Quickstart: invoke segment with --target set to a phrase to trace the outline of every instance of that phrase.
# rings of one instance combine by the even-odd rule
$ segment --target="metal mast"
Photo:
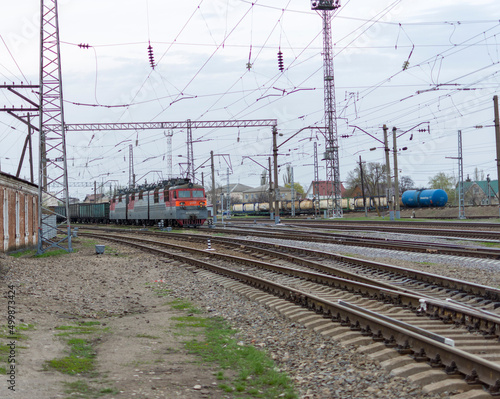
[[[193,140],[192,137],[192,124],[190,119],[188,119],[187,122],[187,152],[188,154],[187,177],[191,179],[191,182],[195,183],[194,160]]]
[[[131,145],[129,145],[129,189],[133,189],[135,186],[135,176],[134,169],[133,150],[133,146]]]
[[[60,50],[57,0],[41,0],[40,61],[40,145],[39,192],[39,227],[38,250],[39,255],[54,246],[72,252],[70,220],[65,216],[69,214],[69,200],[64,116]],[[66,210],[65,215],[58,215],[61,222],[57,225],[56,232],[53,228],[56,213],[48,207],[52,205],[63,205]]]
[[[167,139],[167,163],[168,179],[172,179],[173,175],[173,168],[172,147],[172,142],[173,132],[169,131],[168,135],[166,135]]]
[[[341,189],[339,161],[339,154],[337,128],[337,121],[335,97],[335,91],[331,26],[331,22],[333,15],[332,11],[337,10],[340,6],[340,0],[312,0],[311,4],[313,10],[321,11],[323,22],[323,47],[324,69],[324,98],[326,133],[326,147],[324,157],[326,161],[326,177],[328,201],[327,200],[328,216],[336,218],[343,216],[341,201]]]
[[[459,187],[458,186],[459,198],[459,214],[458,219],[466,219],[465,212],[464,190],[464,186],[463,182],[464,182],[463,162],[462,139],[462,133],[460,129],[458,132],[458,167],[459,179],[458,183]]]
[[[315,211],[315,217],[319,216],[320,204],[319,183],[319,166],[318,159],[317,146],[317,142],[314,142],[314,179],[313,196],[314,198],[314,193],[316,193],[315,201],[313,205]]]

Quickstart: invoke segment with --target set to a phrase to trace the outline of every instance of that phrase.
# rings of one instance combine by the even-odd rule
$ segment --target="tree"
[[[455,184],[453,175],[447,175],[443,172],[439,172],[434,176],[430,178],[428,183],[431,189],[442,189],[446,191],[447,190],[454,189]]]
[[[365,192],[365,196],[376,196],[380,195],[384,196],[386,187],[385,170],[386,170],[385,165],[378,163],[369,163],[367,164],[363,164],[363,172]],[[357,186],[361,186],[360,169],[358,165],[353,171],[349,172],[346,181],[346,188],[352,190]]]
[[[415,184],[412,178],[408,176],[401,176],[399,180],[399,190],[402,194],[403,193],[408,190],[413,189],[415,188]]]
[[[448,175],[442,172],[439,172],[434,176],[430,178],[428,183],[431,189],[442,189],[447,193],[449,202],[454,203],[456,199],[457,194],[456,193],[456,186],[457,182],[455,177],[452,175]]]
[[[292,170],[291,165],[286,165],[286,170],[284,174],[283,175],[283,180],[285,187],[291,183],[292,177]],[[289,185],[288,187],[290,187]]]
[[[303,186],[299,183],[294,183],[294,189],[296,193],[296,198],[303,198],[305,193]],[[286,183],[285,186],[287,188],[291,188],[291,184],[290,183]]]

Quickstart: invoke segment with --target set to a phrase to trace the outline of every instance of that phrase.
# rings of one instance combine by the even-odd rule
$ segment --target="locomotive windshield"
[[[193,190],[192,193],[193,198],[204,198],[204,195],[203,190]]]
[[[191,197],[190,193],[192,192],[188,191],[180,191],[179,189],[178,193],[178,197],[181,198],[189,198]]]

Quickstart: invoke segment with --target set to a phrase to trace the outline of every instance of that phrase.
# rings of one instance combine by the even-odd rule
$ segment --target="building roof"
[[[96,200],[100,200],[104,198],[106,196],[103,194],[88,194],[85,198],[84,202],[87,201],[91,202],[95,202]]]
[[[38,188],[38,185],[35,184],[28,181],[24,179],[19,178],[9,174],[0,171],[0,176],[4,178],[5,179],[25,184]]]
[[[269,190],[269,184],[266,184],[255,188],[251,188],[243,192],[244,193],[249,193],[264,192],[268,192]],[[284,187],[282,186],[278,186],[278,189],[281,191],[291,191],[291,188]]]
[[[480,188],[485,194],[488,193],[488,183],[485,179],[484,181],[464,181],[464,192],[467,192],[473,186],[477,184]],[[491,180],[489,183],[491,196],[498,194],[498,180]]]
[[[326,197],[331,195],[332,187],[331,189],[332,185],[331,182],[325,181],[319,181],[319,188],[318,186],[319,192],[319,196],[322,197]],[[307,191],[308,195],[311,192],[313,196],[317,196],[315,181],[313,181]],[[346,190],[342,183],[341,184],[341,197],[344,197],[345,195]]]
[[[243,192],[253,188],[252,187],[238,183],[236,184],[229,184],[229,188],[230,193],[237,192]],[[228,185],[226,185],[221,188],[222,192],[227,192],[228,186]]]

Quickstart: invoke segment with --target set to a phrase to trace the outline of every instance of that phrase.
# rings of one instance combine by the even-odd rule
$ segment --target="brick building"
[[[38,216],[38,187],[31,183],[7,174],[0,172],[0,251],[5,252],[23,248],[36,246],[37,242]]]

